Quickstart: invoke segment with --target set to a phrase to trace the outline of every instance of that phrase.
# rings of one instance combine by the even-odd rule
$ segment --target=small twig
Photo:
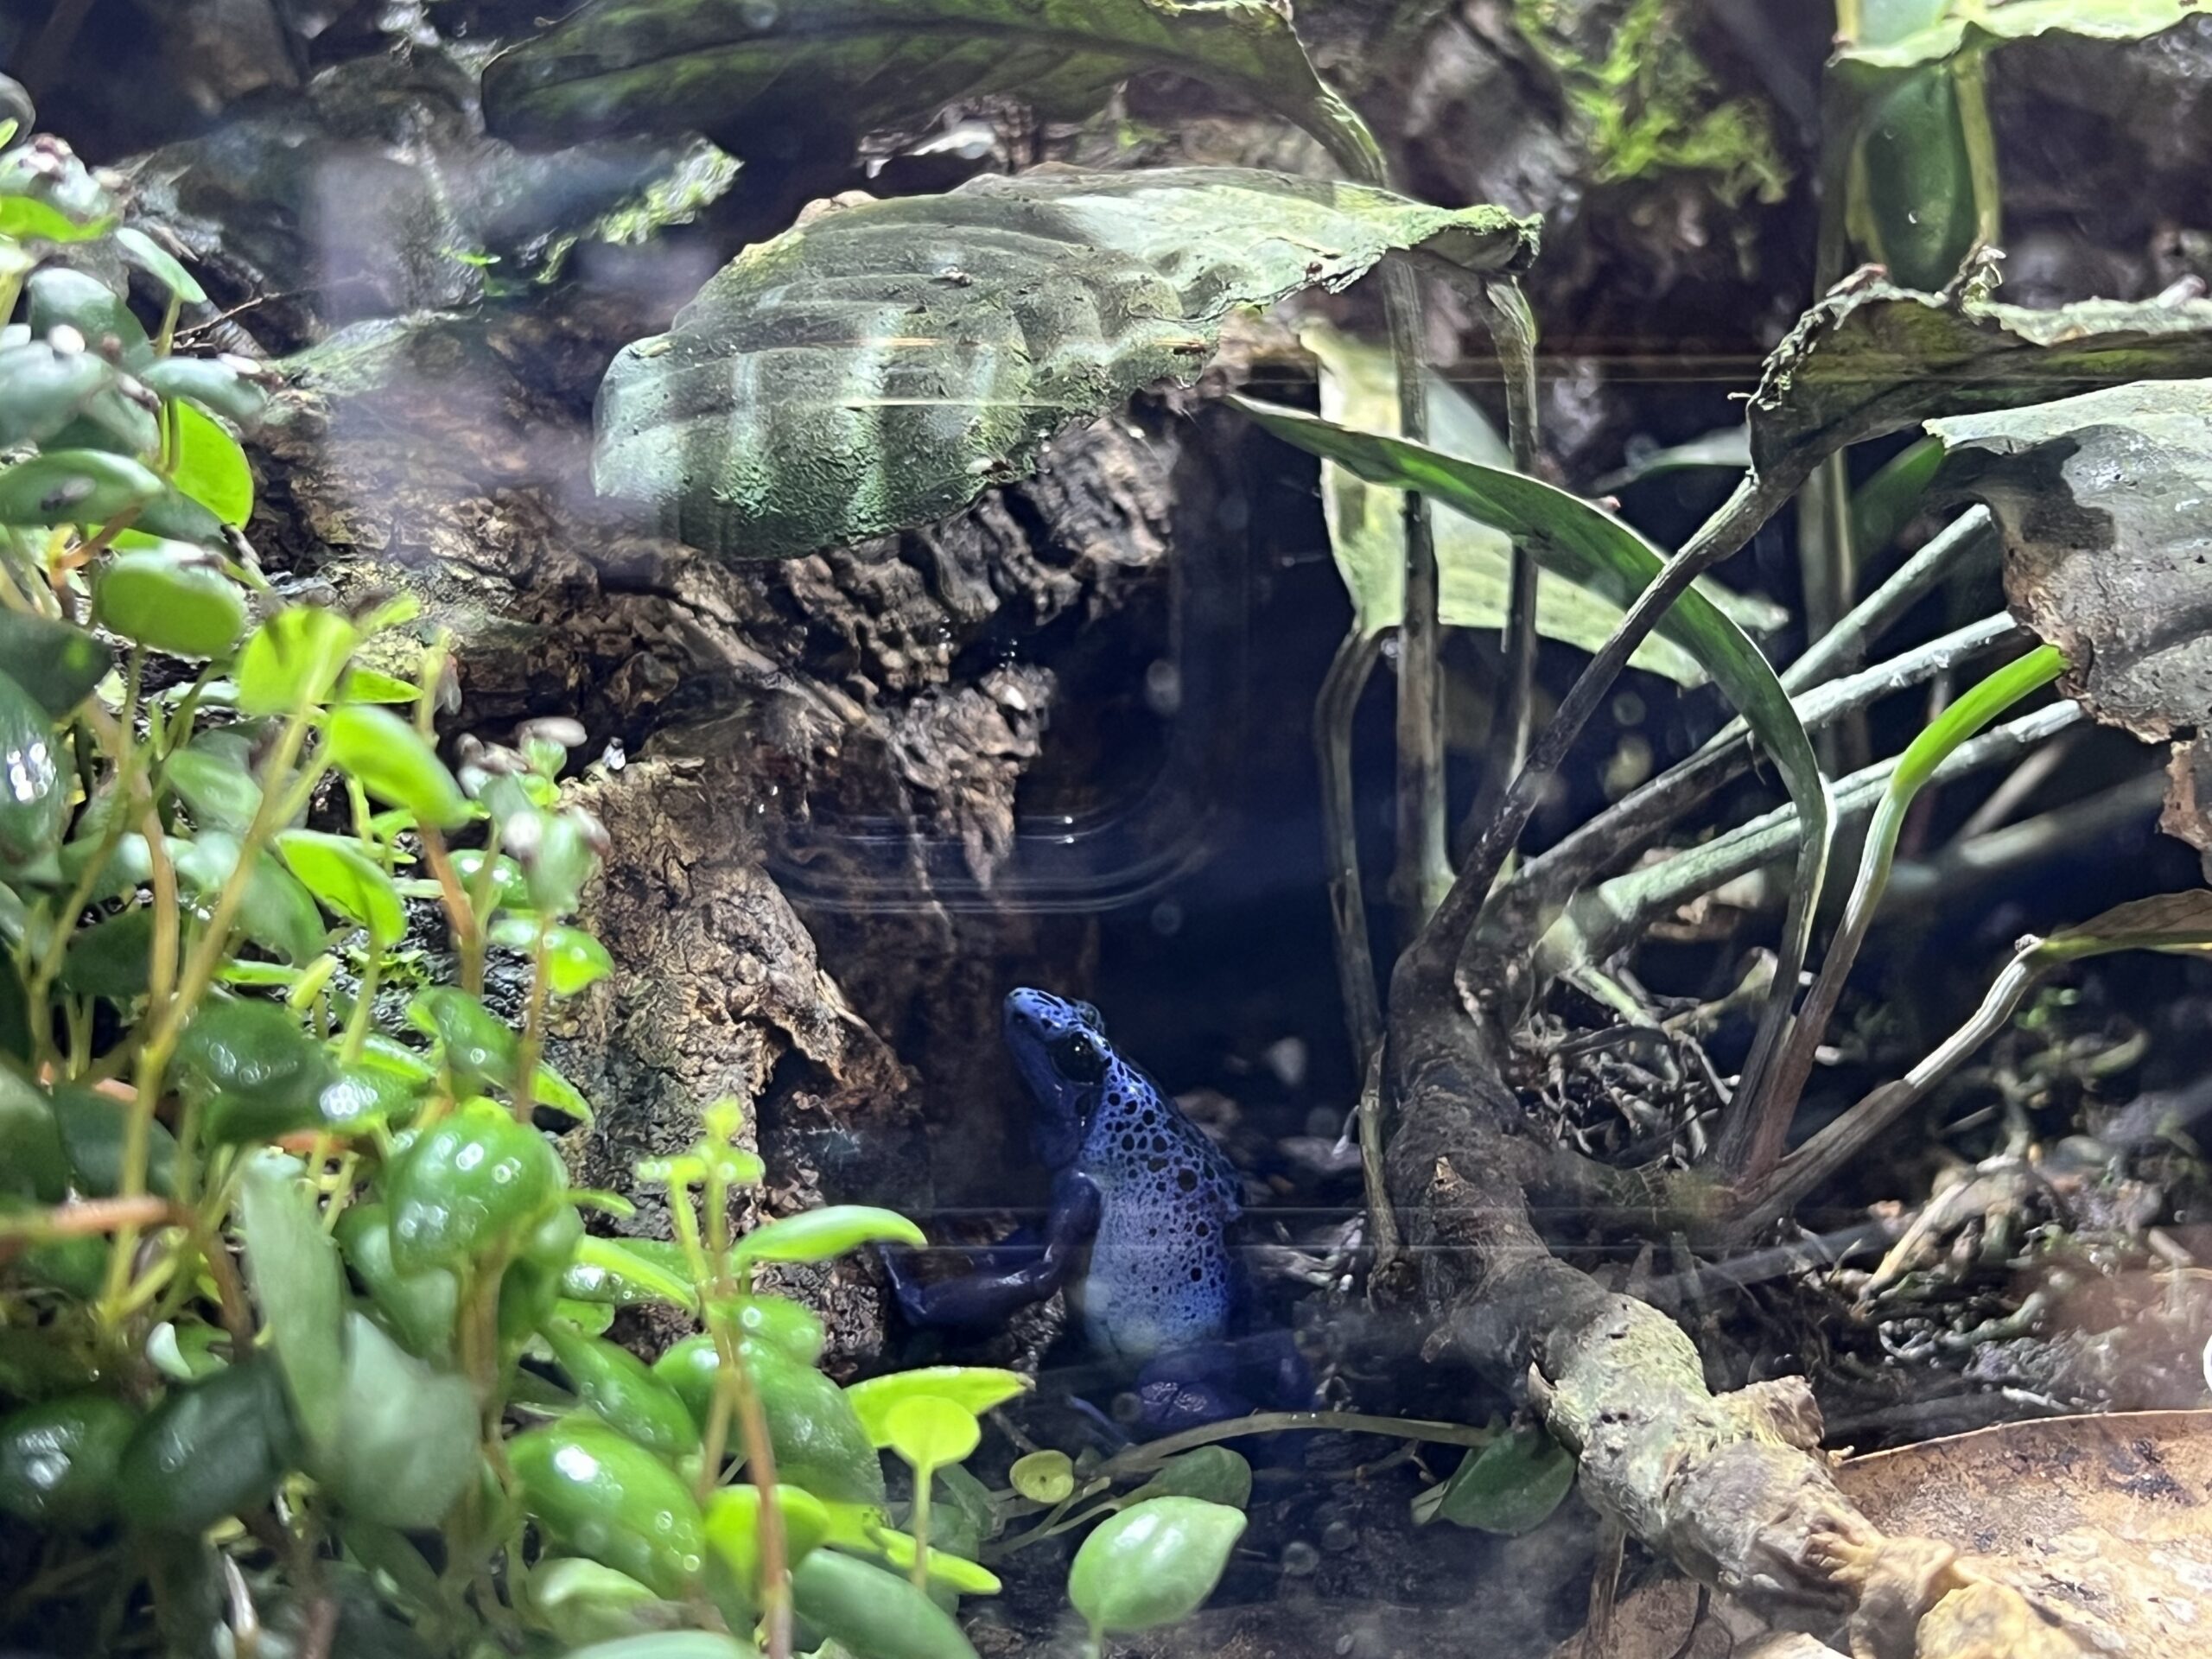
[[[1538,568],[1522,537],[1515,539],[1510,553],[1507,611],[1502,639],[1503,668],[1498,719],[1493,728],[1484,788],[1486,794],[1501,795],[1527,757],[1533,714],[1535,664],[1539,646],[1537,628]],[[1503,373],[1511,461],[1516,471],[1532,477],[1538,470],[1539,449],[1535,320],[1522,289],[1509,277],[1478,284],[1474,290]]]
[[[1340,992],[1356,1062],[1363,1065],[1380,1049],[1382,1020],[1360,865],[1352,749],[1354,715],[1381,650],[1382,634],[1348,632],[1332,659],[1315,702],[1315,735],[1330,898]]]
[[[1796,837],[1796,808],[1786,804],[1651,868],[1630,871],[1579,896],[1538,947],[1539,970],[1554,976],[1584,960],[1602,960],[1638,934],[1650,920],[1691,899],[1787,855]],[[2079,705],[2065,701],[2048,705],[1961,746],[1936,771],[1936,781],[1944,781],[2016,756],[2084,717]],[[1894,758],[1857,772],[1834,786],[1834,809],[1840,824],[1871,811],[1897,764]]]

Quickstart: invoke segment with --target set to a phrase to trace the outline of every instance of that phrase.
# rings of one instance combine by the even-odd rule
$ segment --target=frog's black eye
[[[1064,1079],[1078,1084],[1091,1084],[1103,1077],[1105,1068],[1105,1053],[1091,1032],[1080,1028],[1057,1039],[1049,1050],[1054,1068]]]

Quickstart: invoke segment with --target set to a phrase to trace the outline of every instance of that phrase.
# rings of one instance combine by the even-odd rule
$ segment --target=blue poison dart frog
[[[1017,1235],[964,1274],[930,1282],[916,1279],[902,1253],[886,1252],[885,1264],[904,1315],[915,1325],[976,1329],[1001,1325],[1014,1311],[1066,1287],[1088,1340],[1101,1354],[1136,1367],[1141,1421],[1159,1433],[1239,1414],[1252,1408],[1237,1390],[1255,1382],[1273,1404],[1310,1404],[1313,1387],[1287,1332],[1255,1342],[1230,1342],[1231,1330],[1248,1302],[1233,1230],[1243,1212],[1241,1178],[1223,1154],[1144,1073],[1116,1052],[1094,1007],[1027,988],[1012,992],[1004,1007],[1004,1039],[1035,1104],[1033,1145],[1054,1179],[1041,1236]]]

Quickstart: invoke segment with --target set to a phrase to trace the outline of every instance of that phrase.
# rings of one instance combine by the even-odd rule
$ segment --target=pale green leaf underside
[[[1370,178],[1380,157],[1359,118],[1316,75],[1287,11],[1260,0],[601,0],[492,61],[482,78],[486,121],[494,133],[526,141],[566,142],[593,133],[697,130],[731,139],[830,111],[859,133],[913,121],[959,100],[1012,92],[1047,115],[1069,118],[1094,111],[1114,86],[1137,69],[1163,66],[1236,90],[1306,127],[1344,164]]]
[[[1323,501],[1335,561],[1354,603],[1356,627],[1374,633],[1396,626],[1402,611],[1404,563],[1401,492],[1369,483],[1346,467],[1323,461]],[[1443,620],[1452,627],[1496,630],[1504,626],[1509,584],[1510,540],[1503,532],[1457,512],[1433,515]],[[1300,340],[1321,364],[1321,414],[1339,425],[1370,431],[1394,432],[1397,419],[1395,384],[1387,348],[1347,336],[1325,323],[1302,328]],[[1621,607],[1558,574],[1545,573],[1539,581],[1538,627],[1542,635],[1592,652],[1611,634],[1623,614]],[[1429,444],[1444,454],[1501,468],[1510,465],[1507,447],[1476,406],[1446,382],[1432,378],[1428,388]],[[1632,656],[1632,664],[1690,687],[1706,677],[1694,656],[1670,639],[1654,633]],[[1777,607],[1706,581],[1699,589],[1743,627],[1771,630],[1787,620]]]
[[[2107,41],[2142,40],[2206,13],[2202,0],[2011,0],[2008,4],[1986,0],[1956,0],[1943,20],[1886,44],[1843,50],[1838,60],[1878,69],[1893,69],[1951,59],[1969,45],[1993,44],[2056,33]]]
[[[1047,167],[1013,179],[987,175],[944,196],[872,202],[836,210],[747,251],[710,281],[664,335],[632,344],[616,358],[600,390],[594,478],[602,494],[639,505],[663,532],[728,558],[788,557],[938,520],[1029,469],[1046,441],[1070,423],[1109,411],[1147,385],[1192,383],[1211,359],[1226,315],[1312,287],[1343,289],[1395,249],[1474,271],[1517,270],[1533,253],[1534,229],[1499,208],[1437,209],[1368,187],[1233,168],[1096,173]]]

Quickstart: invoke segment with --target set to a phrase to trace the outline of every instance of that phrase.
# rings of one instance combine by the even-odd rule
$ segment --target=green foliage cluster
[[[1569,105],[1586,125],[1593,176],[1601,181],[1637,180],[1675,170],[1711,175],[1720,200],[1732,206],[1751,194],[1768,203],[1783,200],[1789,177],[1763,105],[1746,98],[1715,101],[1712,74],[1697,56],[1683,27],[1685,9],[1677,0],[1631,0],[1611,18],[1602,54],[1586,53],[1578,43],[1579,13],[1588,9],[1561,0],[1515,0],[1515,21],[1522,37],[1556,75]]]
[[[0,156],[0,1554],[15,1570],[9,1634],[82,1653],[160,1645],[173,1655],[593,1655],[698,1659],[832,1643],[859,1659],[973,1659],[951,1609],[999,1586],[976,1554],[1027,1501],[966,1474],[982,1413],[1027,1386],[1014,1373],[938,1367],[840,1388],[819,1370],[823,1327],[804,1306],[754,1284],[763,1264],[822,1262],[879,1241],[922,1242],[903,1217],[861,1205],[817,1209],[733,1236],[733,1198],[763,1178],[734,1102],[709,1108],[696,1146],[635,1172],[670,1198],[671,1241],[588,1236],[582,1212],[631,1213],[628,1199],[575,1186],[539,1115],[588,1122],[589,1105],[543,1057],[550,1012],[610,973],[609,953],[573,918],[606,849],[604,830],[556,785],[582,730],[561,719],[528,723],[509,747],[463,740],[449,767],[433,730],[449,669],[445,643],[411,639],[410,601],[352,615],[273,593],[244,537],[253,477],[236,433],[263,412],[255,365],[175,350],[181,308],[205,296],[64,144],[40,137]],[[1132,1503],[1081,1555],[1071,1593],[1095,1631],[1180,1618],[1212,1590],[1243,1516],[1185,1489]],[[605,1336],[618,1309],[647,1302],[690,1315],[699,1329],[649,1364]],[[885,1482],[884,1451],[913,1471],[903,1517]],[[133,308],[132,272],[163,300],[152,327]],[[366,664],[417,661],[409,681]]]

